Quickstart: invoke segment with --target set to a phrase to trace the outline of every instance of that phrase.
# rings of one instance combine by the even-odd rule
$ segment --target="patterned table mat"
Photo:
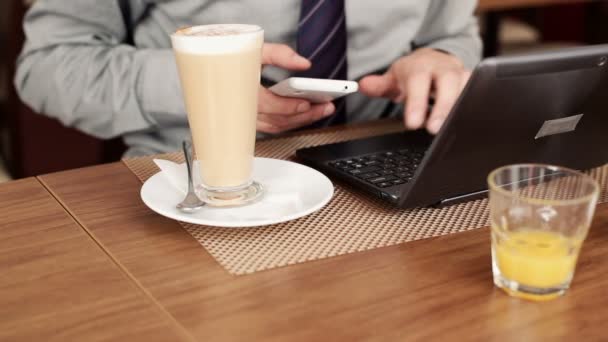
[[[444,208],[421,208],[406,210],[396,208],[374,197],[368,196],[342,183],[336,183],[333,199],[322,209],[310,215],[293,221],[264,227],[241,229],[202,226],[180,222],[184,229],[189,233],[231,274],[242,275],[284,266],[382,247],[489,226],[487,198]],[[401,123],[390,119],[371,123],[307,132],[298,135],[261,141],[256,144],[256,156],[293,160],[295,149],[401,131]],[[160,170],[153,162],[154,157],[183,163],[182,153],[175,153],[122,160],[126,166],[143,182]],[[601,202],[608,200],[608,165],[589,172],[602,184]]]

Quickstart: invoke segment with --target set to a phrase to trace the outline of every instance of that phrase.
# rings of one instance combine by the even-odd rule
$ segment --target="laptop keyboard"
[[[411,180],[417,168],[424,156],[424,150],[412,149],[400,149],[402,150],[378,153],[347,159],[333,161],[328,164],[334,168],[381,188],[385,188],[406,183]]]

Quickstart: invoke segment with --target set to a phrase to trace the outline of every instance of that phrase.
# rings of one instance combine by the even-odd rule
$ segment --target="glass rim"
[[[489,186],[488,191],[495,191],[509,197],[517,197],[527,202],[535,204],[568,205],[578,204],[592,201],[595,198],[599,197],[600,189],[599,182],[594,179],[589,175],[573,169],[561,166],[539,163],[522,163],[520,164],[512,164],[499,167],[490,172],[487,178],[487,182]],[[588,194],[572,199],[544,199],[528,196],[518,195],[511,191],[506,190],[501,186],[496,183],[494,179],[497,174],[508,169],[529,167],[537,168],[544,168],[553,171],[563,171],[564,173],[579,177],[588,183],[592,185],[593,190]]]
[[[259,34],[260,32],[264,32],[264,30],[260,25],[251,24],[223,23],[225,24],[211,24],[195,25],[185,26],[178,29],[174,32],[170,34],[171,37],[183,39],[218,39],[230,37],[236,37],[244,35]],[[186,30],[200,28],[218,27],[219,26],[233,26],[248,27],[252,29],[251,31],[242,32],[237,34],[232,34],[220,36],[201,36],[184,34],[180,33]]]

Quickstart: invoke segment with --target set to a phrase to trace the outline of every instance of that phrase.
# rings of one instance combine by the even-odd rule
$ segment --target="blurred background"
[[[124,148],[120,139],[101,141],[60,125],[55,121],[33,112],[19,101],[12,86],[12,81],[15,68],[15,61],[23,43],[22,18],[32,0],[1,0],[0,5],[0,87],[0,182],[13,179],[119,160]],[[586,44],[608,43],[608,1],[602,0],[480,0],[477,12],[482,30],[485,56],[504,55]]]

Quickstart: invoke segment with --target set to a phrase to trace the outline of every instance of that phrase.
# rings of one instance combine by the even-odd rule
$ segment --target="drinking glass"
[[[580,172],[562,167],[537,164],[521,164],[501,167],[491,172],[488,178],[490,205],[492,264],[494,283],[510,295],[533,300],[548,300],[562,295],[569,287],[573,277],[578,256],[589,229],[599,194],[599,185],[593,178]]]
[[[177,63],[188,119],[202,183],[197,188],[198,195],[207,203],[216,206],[236,206],[253,202],[263,194],[263,186],[252,179],[256,130],[257,111],[261,69],[261,60],[264,32],[260,27],[253,25],[231,24],[219,24],[188,27],[179,30],[170,36]]]

